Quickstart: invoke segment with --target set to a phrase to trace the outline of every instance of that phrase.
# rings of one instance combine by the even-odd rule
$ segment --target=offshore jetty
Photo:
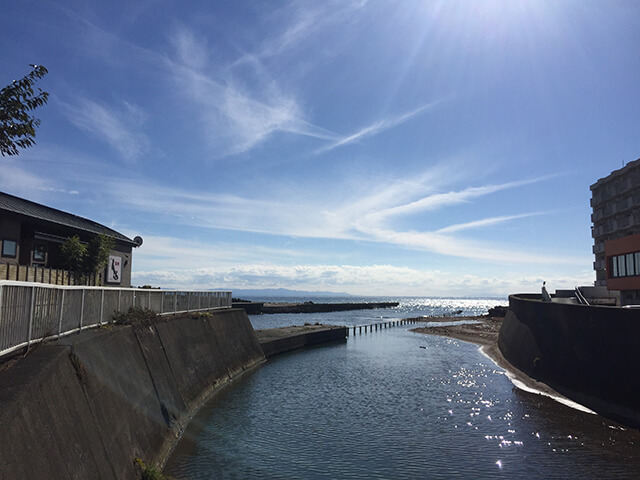
[[[399,302],[367,302],[345,303],[316,303],[312,302],[296,303],[268,303],[234,300],[233,305],[234,308],[243,308],[247,314],[266,314],[289,313],[312,313],[370,309],[387,308],[393,308],[398,306]]]
[[[266,361],[271,356],[307,346],[330,341],[345,341],[347,327],[314,325],[255,331],[244,310],[235,307],[208,312],[176,315],[148,322],[119,325],[111,324],[38,345],[24,357],[16,357],[0,365],[0,430],[8,441],[0,451],[0,479],[31,478],[67,479],[80,478],[117,480],[141,478],[141,465],[162,466],[192,417],[203,404],[225,384]]]

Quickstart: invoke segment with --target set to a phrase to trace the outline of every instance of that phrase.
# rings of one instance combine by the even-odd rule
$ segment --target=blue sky
[[[0,157],[0,190],[96,220],[130,236],[141,235],[145,244],[134,253],[133,284],[183,288],[286,288],[374,295],[476,296],[538,291],[544,279],[552,289],[593,283],[589,185],[640,155],[640,54],[640,3],[614,0],[424,1],[145,1],[127,2],[6,0],[0,20],[1,85],[28,73],[30,63],[46,65],[50,73],[38,84],[50,93],[49,103],[36,112],[41,121],[34,146],[15,157]]]

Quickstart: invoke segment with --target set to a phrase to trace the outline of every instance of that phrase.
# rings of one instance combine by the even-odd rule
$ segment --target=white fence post
[[[30,345],[31,341],[33,322],[34,310],[35,297],[34,293],[35,287],[32,286],[30,289],[31,291],[30,305],[29,322],[28,334],[27,343],[27,349]]]
[[[104,311],[104,289],[101,289],[101,296],[100,313],[99,324],[101,325],[102,323]]]
[[[63,312],[65,293],[65,289],[62,289],[61,293],[61,297],[59,313],[58,338],[61,335],[62,331],[62,326]]]
[[[82,329],[83,321],[84,308],[85,292],[84,288],[82,289],[81,302],[80,319],[79,323],[79,327],[80,331]]]

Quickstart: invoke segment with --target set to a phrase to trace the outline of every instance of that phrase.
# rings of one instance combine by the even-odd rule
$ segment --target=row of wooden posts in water
[[[384,322],[371,324],[367,325],[356,325],[347,328],[347,336],[352,328],[352,334],[355,335],[358,333],[362,334],[364,329],[364,333],[371,332],[388,328],[400,325],[404,325],[416,323],[426,320],[423,319],[413,318],[407,318],[409,319],[404,319],[388,321]]]

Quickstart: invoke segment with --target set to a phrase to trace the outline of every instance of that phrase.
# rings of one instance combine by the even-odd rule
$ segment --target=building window
[[[633,254],[627,254],[625,255],[626,259],[626,271],[628,276],[636,275],[635,274],[634,261]]]
[[[614,278],[634,276],[640,276],[640,252],[635,252],[631,253],[625,254],[610,257],[610,278]]]
[[[618,263],[618,267],[619,277],[623,277],[627,276],[626,269],[625,258],[624,254],[616,257],[616,259]]]
[[[2,244],[2,257],[16,258],[17,254],[17,242],[13,240],[3,239]]]
[[[33,261],[36,263],[45,263],[46,261],[46,253],[47,249],[45,244],[37,244],[34,246],[33,257]]]

